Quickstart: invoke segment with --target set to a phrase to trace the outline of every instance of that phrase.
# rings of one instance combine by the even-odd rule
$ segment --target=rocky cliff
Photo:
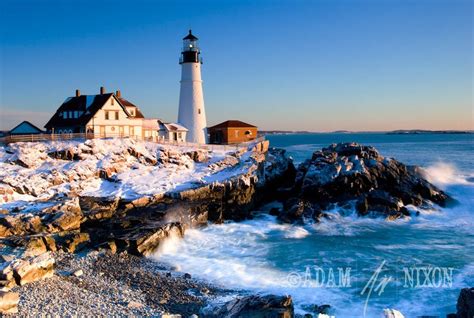
[[[268,149],[269,143],[265,141],[251,145],[249,149],[212,150],[167,147],[121,140],[111,141],[90,140],[82,143],[78,142],[56,144],[38,143],[13,144],[2,149],[1,157],[2,173],[1,188],[5,192],[0,217],[0,246],[6,256],[15,247],[15,253],[28,257],[59,249],[74,252],[86,246],[106,247],[114,251],[118,249],[141,255],[148,255],[157,247],[162,239],[170,235],[183,235],[186,227],[227,220],[240,220],[250,217],[251,210],[264,199],[272,190],[282,186],[288,175],[294,178],[294,168],[290,159],[280,150]]]

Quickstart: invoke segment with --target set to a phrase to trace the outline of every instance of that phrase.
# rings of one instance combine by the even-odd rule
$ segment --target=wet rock
[[[314,210],[311,202],[297,198],[293,198],[287,201],[286,200],[284,207],[280,212],[277,218],[280,221],[287,223],[299,223],[304,224],[304,219],[313,218]]]
[[[316,305],[315,308],[315,312],[319,314],[330,314],[331,306],[327,304],[323,304],[325,305]]]
[[[294,310],[292,300],[290,296],[282,296],[269,295],[265,296],[250,296],[238,298],[228,302],[218,309],[206,316],[211,317],[225,317],[229,318],[246,317],[252,317],[257,318],[257,317],[280,318],[289,318],[294,316]]]
[[[375,148],[354,143],[346,143],[342,144],[334,144],[319,151],[314,152],[312,158],[302,163],[297,170],[293,192],[297,197],[314,203],[318,203],[322,208],[329,203],[344,205],[350,202],[354,202],[359,215],[382,215],[392,220],[409,215],[406,205],[412,204],[417,206],[431,202],[444,206],[451,199],[448,195],[425,180],[418,169],[406,166],[398,161],[381,156]]]
[[[147,256],[152,254],[158,247],[163,240],[174,235],[181,237],[184,235],[184,227],[179,223],[174,222],[159,226],[157,225],[153,228],[141,228],[133,229],[132,231],[124,233],[121,237],[117,237],[117,242],[131,253],[137,255],[142,255]]]
[[[14,292],[8,292],[0,291],[0,313],[5,314],[11,314],[18,313],[18,309],[17,307],[19,300],[19,294]]]
[[[456,308],[457,310],[457,317],[460,318],[469,318],[474,317],[474,288],[463,288],[460,292],[457,302]]]

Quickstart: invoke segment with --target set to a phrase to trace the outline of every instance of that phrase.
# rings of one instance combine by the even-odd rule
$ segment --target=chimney
[[[100,89],[100,93],[101,95],[105,94],[105,87],[101,86]]]
[[[121,92],[122,91],[118,90],[116,92],[116,97],[120,98],[121,96]]]
[[[76,89],[75,94],[76,98],[77,97],[81,96],[80,90],[78,89]]]

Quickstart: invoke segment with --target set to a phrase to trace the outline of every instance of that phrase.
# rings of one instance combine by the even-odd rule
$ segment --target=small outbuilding
[[[23,135],[40,134],[44,132],[39,128],[34,125],[28,121],[23,121],[8,132],[9,135]]]
[[[185,142],[186,140],[186,135],[188,131],[188,129],[176,123],[165,123],[158,119],[158,124],[159,128],[158,132],[160,141],[161,140],[172,142]]]
[[[237,120],[229,120],[208,128],[209,138],[210,144],[233,144],[245,142],[250,141],[256,139],[257,135],[257,127],[253,125]]]

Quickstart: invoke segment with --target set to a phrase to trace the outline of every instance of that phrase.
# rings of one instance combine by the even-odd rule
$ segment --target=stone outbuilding
[[[238,120],[229,120],[208,128],[209,138],[209,142],[212,144],[233,144],[251,141],[257,138],[257,126],[252,125]]]

